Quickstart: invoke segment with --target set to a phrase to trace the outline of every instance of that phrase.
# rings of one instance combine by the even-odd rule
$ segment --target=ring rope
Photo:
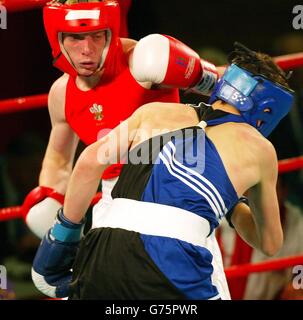
[[[284,173],[296,170],[299,170],[303,168],[303,156],[292,158],[280,160],[278,164],[279,166],[279,173]],[[22,218],[21,206],[15,206],[13,207],[9,207],[0,209],[0,222],[2,221],[6,221],[11,219]],[[101,194],[99,191],[92,200],[91,203],[92,206],[96,204],[100,199],[101,198]]]
[[[6,221],[14,219],[18,219],[23,218],[22,206],[11,206],[13,207],[9,207],[0,209],[0,223]],[[98,192],[94,197],[91,202],[91,206],[95,205],[101,198],[102,196],[101,192]]]
[[[45,107],[47,106],[47,100],[48,94],[40,94],[36,95],[0,100],[0,113],[6,113],[22,111],[28,110]],[[292,54],[281,56],[275,57],[274,59],[282,69],[287,70],[289,69],[303,67],[303,52],[299,52],[301,53]]]
[[[278,162],[278,166],[279,174],[286,173],[292,171],[299,170],[303,168],[303,156],[299,156],[299,157],[290,158],[281,160]]]
[[[29,10],[41,8],[48,2],[50,2],[50,0],[2,0],[1,2],[0,0],[0,4],[4,5],[9,13],[12,12],[16,12]]]
[[[0,113],[4,114],[8,113],[17,112],[42,108],[46,107],[47,105],[48,94],[40,94],[38,95],[27,96],[25,97],[13,98],[0,101]]]
[[[290,256],[276,259],[272,259],[268,261],[255,263],[250,263],[238,265],[231,266],[224,269],[227,279],[242,277],[249,275],[251,273],[256,273],[283,269],[294,266],[299,265],[303,265],[303,255],[299,256]]]

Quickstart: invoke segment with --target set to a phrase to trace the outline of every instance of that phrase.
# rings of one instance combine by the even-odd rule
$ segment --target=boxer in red
[[[119,4],[115,1],[91,2],[74,4],[75,1],[69,0],[73,4],[54,2],[44,8],[44,22],[54,59],[54,65],[65,73],[53,83],[49,95],[49,111],[52,124],[52,129],[39,180],[40,188],[35,190],[27,199],[24,206],[26,221],[33,232],[41,238],[50,225],[47,216],[47,212],[53,212],[53,206],[60,207],[72,168],[76,147],[80,138],[88,146],[128,117],[141,105],[152,101],[179,102],[178,88],[190,89],[208,95],[218,77],[217,68],[206,61],[202,61],[196,53],[185,45],[172,37],[155,34],[145,37],[138,42],[118,37],[119,27]],[[116,178],[121,170],[120,166],[113,166],[101,177],[105,180]],[[44,219],[36,219],[36,214]]]
[[[187,89],[206,95],[210,93],[218,77],[218,71],[216,67],[206,61],[201,60],[197,53],[179,41],[171,37],[158,34],[149,35],[138,42],[119,37],[120,23],[119,4],[115,1],[90,1],[86,3],[69,0],[67,1],[54,1],[44,8],[44,25],[52,50],[54,65],[65,73],[51,86],[49,97],[49,111],[52,124],[52,128],[39,179],[39,186],[28,195],[24,203],[23,208],[26,223],[35,234],[42,238],[53,222],[56,211],[62,205],[68,181],[71,174],[76,149],[79,139],[89,145],[125,120],[140,106],[152,101],[167,102],[179,102],[178,89]],[[97,205],[105,208],[111,200],[111,191],[121,170],[121,165],[114,165],[107,169],[102,176],[102,199]],[[98,221],[98,216],[93,213],[92,228]]]

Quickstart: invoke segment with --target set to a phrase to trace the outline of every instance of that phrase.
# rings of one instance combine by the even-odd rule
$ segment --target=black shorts
[[[164,275],[150,258],[146,252],[139,233],[120,229],[104,228],[90,230],[82,241],[80,247],[73,269],[73,280],[71,284],[71,291],[69,299],[103,299],[107,300],[118,299],[136,300],[181,299],[186,299],[183,293],[178,290]]]

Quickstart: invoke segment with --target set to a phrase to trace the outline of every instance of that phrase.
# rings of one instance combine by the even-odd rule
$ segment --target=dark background
[[[292,21],[295,16],[292,12],[293,8],[299,2],[290,0],[241,1],[237,0],[228,1],[192,0],[183,1],[173,0],[134,0],[129,13],[129,29],[130,37],[137,40],[150,33],[161,33],[173,36],[197,50],[203,47],[214,47],[225,53],[231,52],[233,42],[237,40],[256,50],[260,50],[273,55],[284,54],[283,49],[273,45],[278,38],[289,33],[302,33],[302,30],[296,32],[292,26]],[[0,39],[1,47],[0,54],[1,68],[0,91],[0,99],[10,98],[48,92],[52,82],[62,74],[51,65],[52,60],[50,48],[43,28],[42,13],[41,9],[27,11],[8,14],[8,30],[0,30]],[[0,115],[0,154],[5,153],[7,146],[11,140],[29,131],[37,132],[46,144],[50,130],[50,124],[47,109],[43,109]],[[299,150],[288,142],[278,150],[279,157],[292,156],[299,154]],[[286,151],[280,152],[283,147]]]
[[[235,0],[230,1],[190,0],[185,1],[171,0],[134,0],[129,13],[129,26],[130,38],[139,39],[147,34],[156,32],[172,35],[197,50],[202,47],[207,46],[217,47],[227,53],[231,50],[233,41],[238,40],[255,49],[261,50],[271,54],[281,54],[273,49],[273,43],[276,38],[286,33],[293,32],[292,23],[294,15],[291,11],[298,1],[286,0],[243,1]],[[51,53],[43,28],[42,13],[40,9],[8,14],[8,30],[0,30],[0,39],[1,47],[0,54],[1,68],[0,91],[0,99],[47,92],[53,82],[61,73],[51,66]],[[22,130],[36,130],[47,139],[50,128],[47,109],[38,111],[29,111],[13,114],[0,116],[0,152],[4,151],[6,145],[12,136],[22,134]]]
[[[129,27],[130,37],[137,40],[150,33],[162,33],[172,35],[195,49],[205,46],[214,46],[226,52],[230,51],[235,40],[242,42],[255,49],[265,51],[270,54],[274,54],[273,43],[276,38],[286,33],[293,32],[292,23],[294,16],[292,9],[299,1],[287,0],[242,1],[236,0],[220,3],[208,0],[189,0],[185,1],[171,0],[134,0],[129,13]],[[47,39],[43,28],[42,13],[40,9],[8,14],[8,30],[0,30],[1,50],[0,54],[1,60],[1,82],[0,99],[5,98],[46,92],[55,78],[61,74],[51,66],[51,54]]]

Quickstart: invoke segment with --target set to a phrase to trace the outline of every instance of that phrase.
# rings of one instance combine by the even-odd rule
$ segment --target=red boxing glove
[[[201,60],[198,54],[190,48],[175,38],[158,34],[152,34],[140,40],[136,45],[133,54],[131,69],[133,75],[136,80],[140,82],[150,82],[167,86],[185,89],[190,89],[194,92],[206,95],[210,93],[218,78],[218,73],[216,67],[212,64],[206,61]]]
[[[53,189],[48,187],[39,186],[32,190],[26,197],[22,206],[22,214],[25,221],[31,231],[39,237],[42,238],[48,230],[52,225],[56,216],[58,209],[63,206],[64,200],[64,195],[57,192]]]
[[[25,220],[29,210],[35,205],[43,200],[48,197],[50,197],[56,200],[62,204],[63,206],[64,200],[64,196],[53,189],[48,187],[40,186],[39,186],[30,191],[30,192],[26,197],[23,203],[22,208],[22,213],[23,217]]]

